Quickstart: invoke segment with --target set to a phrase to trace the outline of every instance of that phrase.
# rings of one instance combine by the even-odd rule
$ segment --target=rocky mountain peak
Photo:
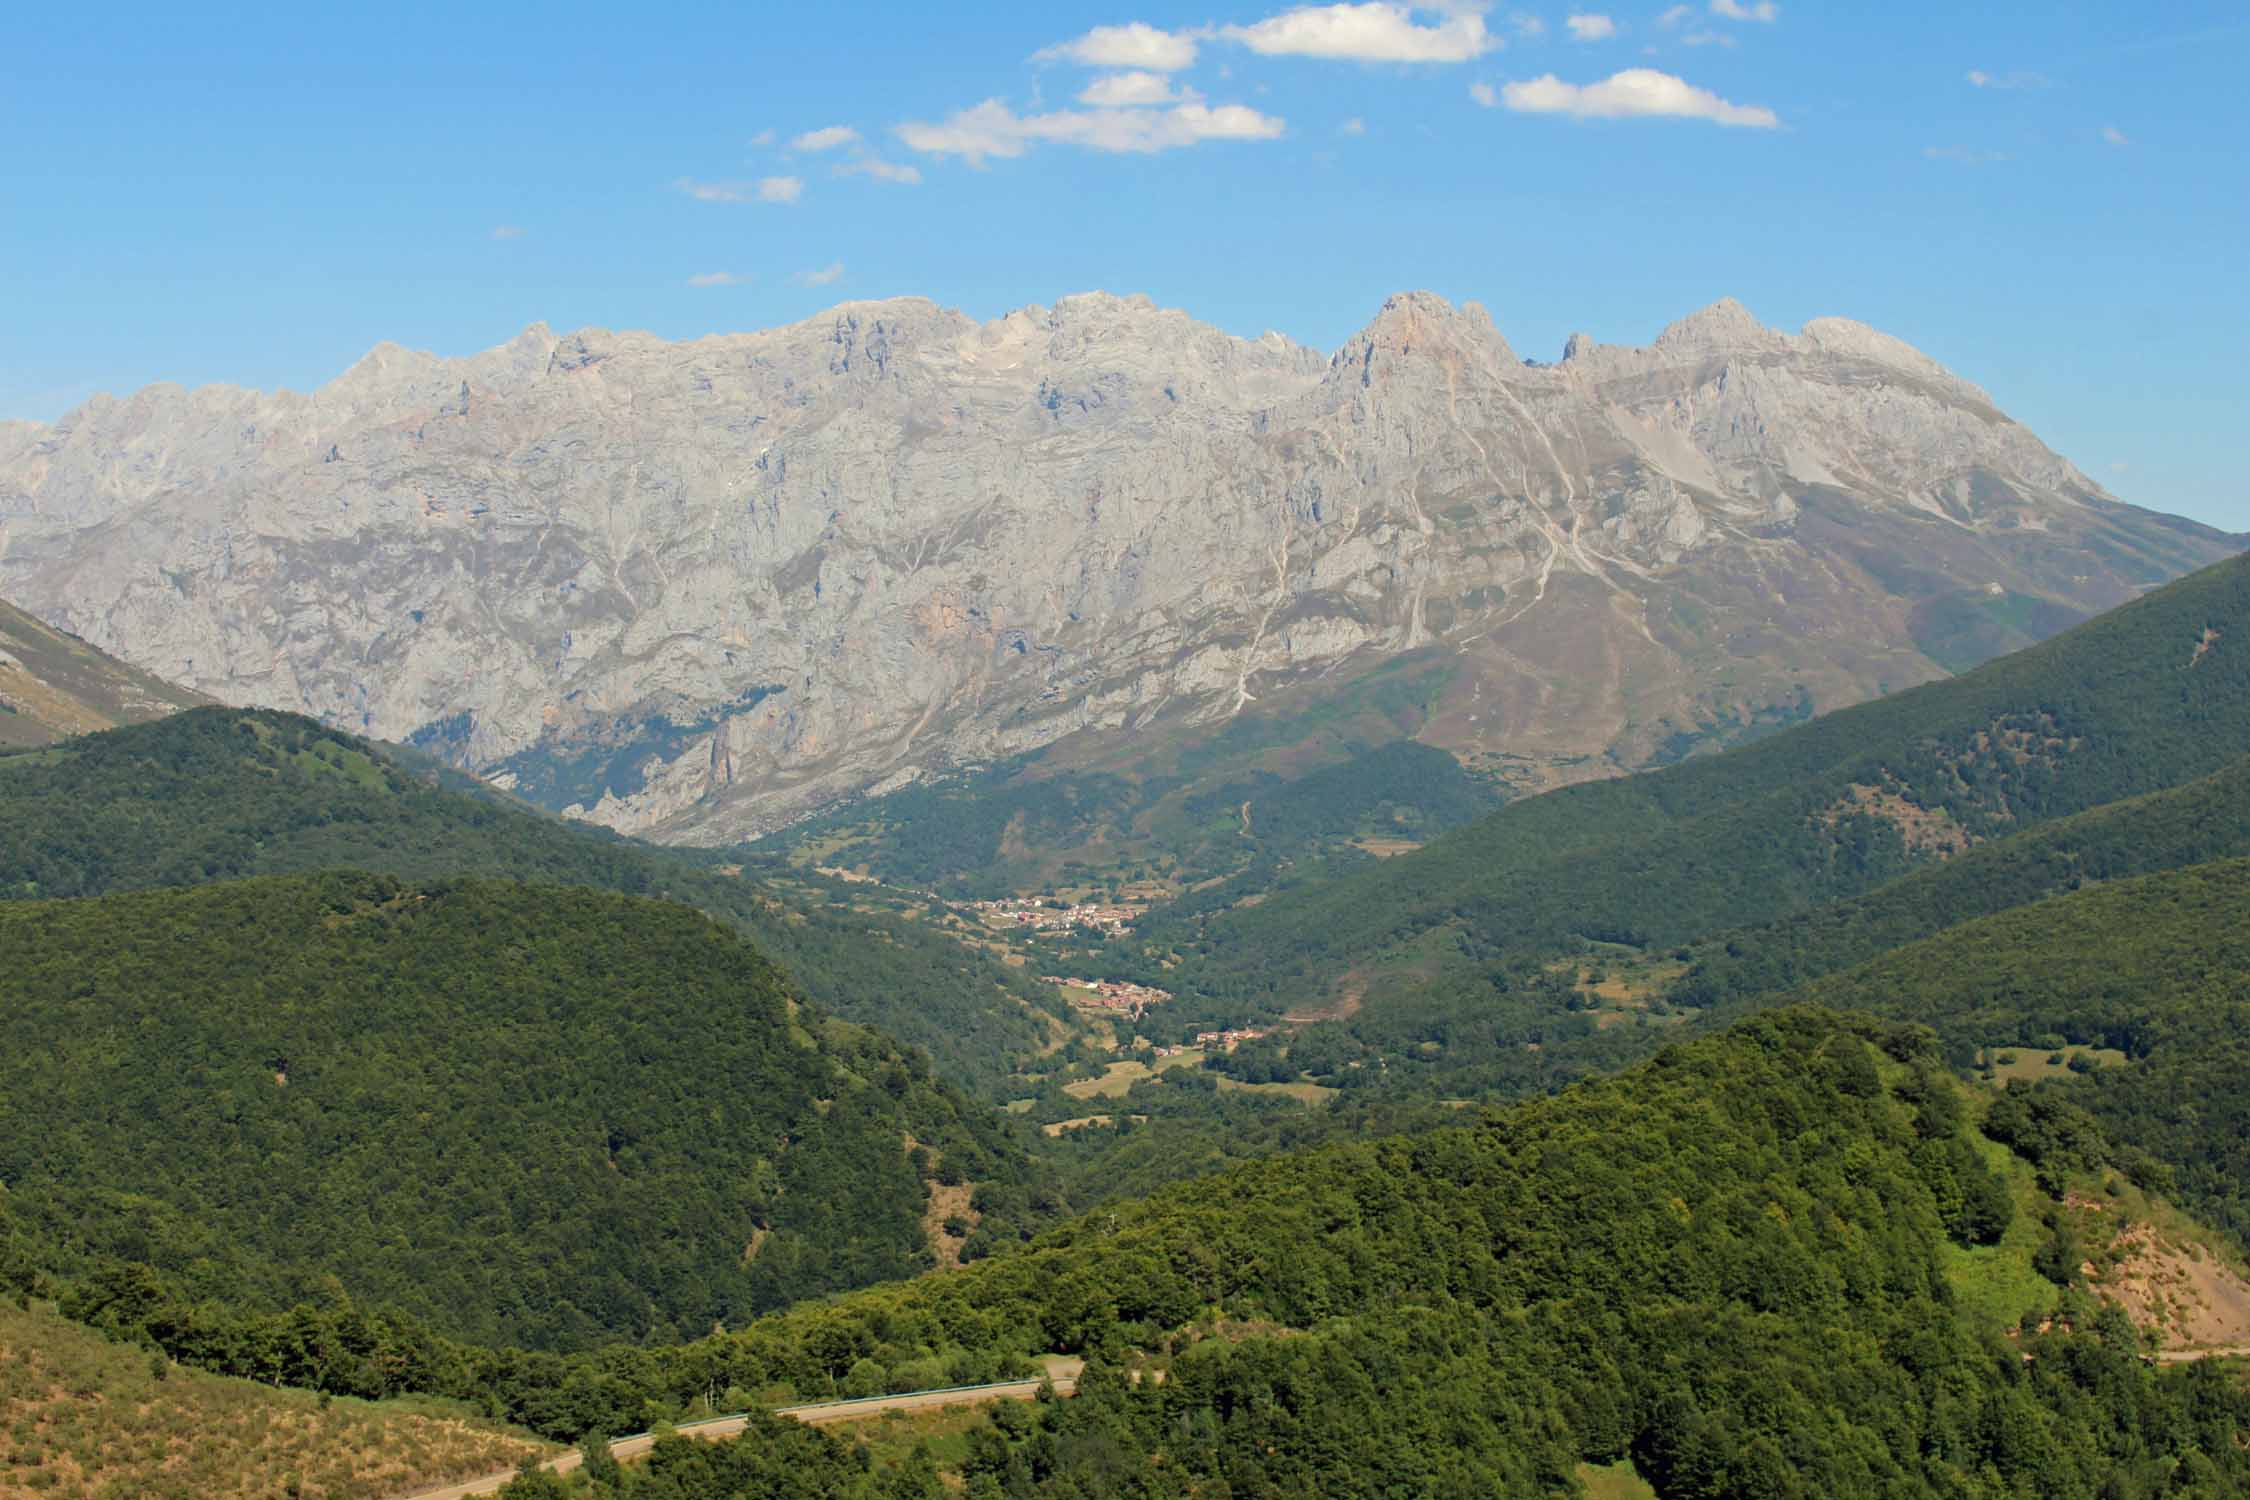
[[[1698,355],[1743,351],[1777,352],[1787,346],[1787,337],[1759,323],[1743,304],[1731,297],[1726,297],[1666,327],[1652,347],[1665,355]]]
[[[826,800],[1035,749],[1070,734],[1131,735],[1154,720],[1197,725],[1344,688],[1407,657],[1446,664],[1421,734],[1529,785],[1633,766],[1690,742],[1915,681],[2017,643],[2015,621],[2075,619],[2233,549],[2229,537],[2119,505],[1975,391],[1896,339],[1839,319],[1780,335],[1728,300],[1680,321],[1647,350],[1570,340],[1559,368],[1526,367],[1479,306],[1412,291],[1392,298],[1331,360],[1277,335],[1245,340],[1143,298],[1087,292],[981,323],[919,297],[848,303],[789,326],[672,343],[645,333],[533,328],[466,360],[380,346],[313,396],[167,388],[90,401],[52,428],[0,428],[0,591],[140,667],[222,699],[305,710],[355,730],[426,743],[545,802],[639,832],[719,839],[771,826]]]
[[[1330,359],[1330,372],[1369,387],[1390,374],[1410,369],[1417,361],[1432,362],[1456,375],[1469,368],[1496,377],[1511,372],[1521,364],[1481,303],[1467,302],[1457,308],[1443,297],[1429,291],[1408,291],[1389,296],[1371,321]]]
[[[1823,317],[1808,321],[1802,329],[1802,342],[1818,352],[1868,361],[1957,391],[1974,400],[1989,403],[1991,398],[1979,387],[1959,377],[1932,358],[1902,340],[1854,320],[1838,317]]]

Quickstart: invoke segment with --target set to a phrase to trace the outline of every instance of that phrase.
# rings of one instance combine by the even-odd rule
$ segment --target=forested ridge
[[[2092,884],[2250,853],[2250,757],[2242,757],[2209,776],[2175,787],[2101,806],[1959,854],[1945,862],[1924,867],[1865,895],[1796,915],[1763,927],[1721,933],[1686,946],[1690,969],[1668,995],[1686,1004],[1713,1005],[1738,996],[1783,991],[1966,922]]]
[[[1970,1070],[2006,1049],[2113,1048],[2126,1054],[2124,1064],[2076,1073],[2058,1064],[2043,1089],[2084,1107],[2114,1141],[2160,1163],[2196,1212],[2250,1243],[2250,859],[2234,859],[2108,883],[1973,921],[1815,982],[1794,993],[1810,1000],[1929,1025],[1956,1066]]]
[[[1011,1055],[1044,1043],[1053,993],[944,934],[884,915],[850,911],[815,894],[782,896],[756,881],[712,868],[694,853],[663,850],[528,811],[453,772],[287,713],[213,708],[78,739],[52,749],[0,755],[0,898],[30,899],[109,894],[251,876],[349,867],[414,879],[496,876],[678,900],[738,927],[822,1007],[928,1051],[946,1076],[989,1093],[1000,1087]]]
[[[1211,897],[1150,913],[1136,945],[1119,945],[1119,963],[1177,955],[1175,983],[1208,996],[1279,1006],[1440,931],[1444,948],[1470,963],[1595,939],[1662,948],[1860,895],[1956,848],[2218,772],[2250,742],[2250,559],[2218,564],[2047,642],[1962,676],[1840,711],[1742,748],[1666,770],[1574,787],[1517,802],[1410,855],[1280,889],[1259,903],[1213,912]]]
[[[971,1496],[1573,1494],[1577,1465],[1630,1457],[1666,1500],[1742,1495],[2221,1496],[2250,1485],[2250,1397],[2214,1369],[2152,1370],[2129,1323],[2074,1290],[2068,1257],[2046,1259],[2059,1280],[2023,1303],[2024,1328],[2058,1308],[2069,1325],[2005,1338],[2016,1312],[1962,1300],[1957,1275],[2022,1250],[2015,1225],[2040,1202],[2026,1161],[1982,1143],[1979,1104],[1920,1030],[1792,1008],[1676,1048],[1626,1073],[1442,1131],[1275,1157],[1086,1217],[1018,1255],[810,1306],[683,1347],[532,1356],[400,1344],[409,1332],[364,1317],[237,1323],[144,1283],[77,1298],[82,1317],[206,1362],[326,1340],[339,1377],[399,1370],[560,1436],[642,1427],[719,1391],[722,1399],[928,1385],[934,1373],[986,1373],[1039,1350],[1080,1351],[1091,1361],[1076,1401],[1001,1411],[973,1437],[961,1472]],[[683,1450],[613,1490],[667,1496],[937,1495],[908,1465],[853,1475],[848,1454],[796,1436],[804,1478],[769,1471],[785,1440],[766,1431],[692,1464]],[[2042,1180],[2058,1191],[2111,1171],[2096,1133],[2018,1127],[2049,1154]]]
[[[584,890],[471,880],[409,884],[384,876],[325,873],[81,900],[0,903],[0,1171],[20,1220],[67,1254],[64,1269],[121,1260],[153,1264],[186,1296],[279,1311],[330,1286],[366,1304],[406,1311],[461,1339],[572,1348],[618,1338],[679,1340],[816,1294],[912,1274],[933,1262],[922,1224],[926,1179],[1024,1181],[1028,1165],[988,1112],[931,1076],[921,1055],[791,1000],[781,975],[736,935],[686,907]]]

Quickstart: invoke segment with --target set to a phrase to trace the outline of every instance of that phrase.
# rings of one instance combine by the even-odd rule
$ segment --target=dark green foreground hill
[[[820,1293],[908,1275],[932,1263],[920,1219],[933,1166],[983,1181],[1017,1173],[1022,1159],[981,1108],[932,1078],[919,1054],[793,1003],[778,972],[736,935],[688,908],[601,893],[474,880],[411,886],[385,877],[324,874],[71,901],[0,903],[0,1170],[17,1218],[83,1268],[112,1257],[153,1264],[191,1296],[272,1309],[335,1294],[416,1314],[461,1338],[568,1348],[610,1339],[685,1338]]]
[[[990,1095],[999,1091],[1011,1056],[1046,1043],[1053,993],[940,932],[802,892],[781,894],[693,859],[529,812],[456,773],[287,713],[211,708],[14,755],[0,754],[0,898],[77,897],[192,885],[233,878],[352,867],[416,880],[493,876],[675,899],[735,926],[787,972],[808,1000],[929,1052],[944,1076]]]
[[[2093,1132],[2042,1173],[1978,1131],[1988,1098],[1952,1077],[1924,1031],[1792,1008],[1676,1048],[1624,1074],[1442,1131],[1279,1156],[1089,1216],[1018,1255],[808,1306],[690,1345],[556,1358],[415,1344],[413,1332],[360,1326],[335,1378],[398,1370],[559,1436],[643,1426],[711,1399],[909,1388],[1046,1350],[1082,1351],[1091,1363],[1076,1400],[997,1410],[957,1457],[967,1494],[983,1497],[1574,1495],[1580,1466],[1630,1459],[1664,1500],[1751,1496],[2222,1497],[2250,1488],[2250,1395],[2216,1368],[2153,1368],[2125,1317],[2037,1274],[2075,1281],[2075,1253],[2051,1226],[2062,1192],[2105,1194],[2118,1183]],[[846,1449],[763,1430],[702,1460],[674,1448],[632,1495],[934,1497],[943,1491],[909,1466],[854,1476]],[[246,1322],[209,1306],[152,1298],[65,1303],[197,1363],[288,1358],[313,1324]]]

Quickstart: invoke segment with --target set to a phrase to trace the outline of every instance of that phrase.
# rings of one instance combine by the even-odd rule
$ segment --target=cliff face
[[[1724,301],[1633,350],[1575,340],[1555,365],[1517,358],[1480,308],[1404,294],[1330,359],[1273,335],[1243,342],[1145,301],[1091,294],[981,324],[918,299],[849,304],[794,327],[673,344],[642,334],[534,329],[473,359],[444,360],[383,345],[313,395],[167,387],[91,402],[53,426],[0,425],[0,592],[137,665],[224,700],[299,708],[364,733],[421,740],[540,799],[631,830],[706,841],[766,829],[824,800],[1039,746],[1070,734],[1222,718],[1420,653],[1449,667],[1421,734],[1530,786],[1643,764],[1754,723],[1840,705],[2012,647],[2234,550],[2232,537],[2118,503],[1964,382],[1897,340],[1840,319],[1783,335]]]

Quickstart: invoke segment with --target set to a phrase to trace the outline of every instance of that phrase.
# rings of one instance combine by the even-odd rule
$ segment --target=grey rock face
[[[1838,318],[1783,335],[1724,301],[1633,350],[1576,339],[1553,366],[1518,359],[1480,307],[1401,295],[1331,359],[1272,335],[1244,342],[1138,298],[1082,295],[982,324],[918,299],[849,304],[794,327],[673,344],[642,334],[538,327],[469,360],[381,347],[312,395],[161,386],[89,403],[53,426],[0,425],[0,592],[139,666],[220,699],[301,709],[362,732],[426,742],[541,799],[629,830],[710,841],[769,828],[823,801],[1044,745],[1071,733],[1219,719],[1416,654],[1449,668],[1420,733],[1532,786],[1644,764],[1730,728],[1868,696],[2087,613],[2234,550],[2221,533],[2119,504],[1964,382],[1897,340]]]

